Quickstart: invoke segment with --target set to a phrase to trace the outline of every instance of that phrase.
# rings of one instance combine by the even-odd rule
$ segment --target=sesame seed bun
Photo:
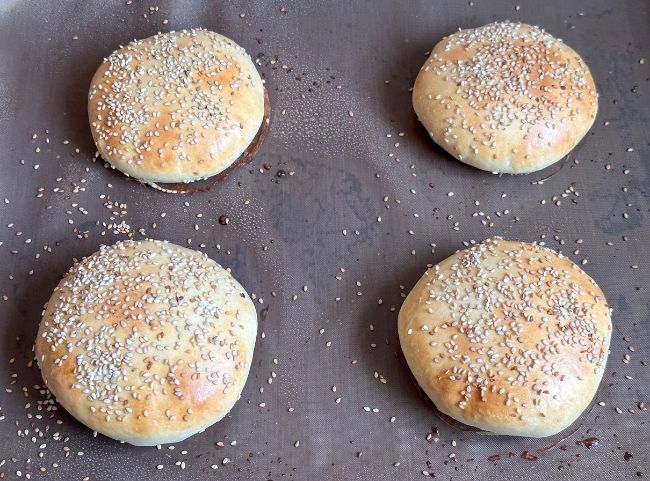
[[[119,242],[112,246],[102,246],[98,252],[75,264],[56,287],[44,311],[35,345],[35,351],[45,384],[64,408],[86,426],[109,437],[136,445],[153,445],[177,442],[205,429],[225,416],[240,396],[249,372],[257,331],[257,317],[254,305],[242,287],[226,270],[202,253],[161,241],[145,240]]]
[[[439,42],[421,69],[414,85],[412,99],[415,112],[433,140],[458,160],[483,170],[498,173],[529,173],[543,169],[566,156],[586,134],[595,120],[598,108],[598,96],[594,82],[587,66],[579,55],[564,43],[537,27],[519,23],[503,22],[457,32]]]
[[[265,90],[259,74],[245,50],[230,39],[208,30],[194,29],[155,35],[146,39],[134,41],[114,52],[100,65],[91,82],[88,100],[89,119],[94,140],[102,157],[118,170],[145,183],[187,183],[208,178],[226,170],[243,154],[255,138],[262,125],[265,109]]]
[[[398,330],[403,353],[418,384],[441,412],[467,425],[498,434],[538,437],[550,436],[570,426],[592,401],[604,373],[612,328],[608,304],[601,290],[591,278],[566,257],[540,245],[502,240],[496,237],[456,253],[427,271],[409,294],[399,313]]]

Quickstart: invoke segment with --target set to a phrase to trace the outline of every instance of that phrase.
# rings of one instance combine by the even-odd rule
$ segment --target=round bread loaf
[[[91,82],[88,103],[89,119],[93,136],[100,154],[115,168],[145,183],[168,183],[191,182],[216,175],[231,166],[251,144],[262,124],[265,98],[263,83],[252,61],[243,48],[224,36],[201,28],[155,35],[143,40],[134,41],[114,52],[100,65]]]
[[[398,330],[403,353],[417,382],[441,412],[461,422],[493,433],[535,437],[549,436],[566,428],[577,419],[593,399],[604,372],[612,327],[609,307],[601,290],[591,278],[565,256],[538,245],[493,238],[456,253],[427,271],[409,294],[399,313]]]
[[[416,114],[434,141],[459,160],[480,169],[497,173],[527,173],[540,170],[563,158],[585,136],[595,119],[598,107],[598,96],[594,82],[587,66],[579,55],[564,43],[537,27],[519,23],[502,22],[489,24],[477,29],[461,30],[439,42],[421,69],[414,85],[412,101]]]
[[[119,242],[112,246],[102,246],[100,251],[75,264],[56,287],[44,311],[35,345],[36,356],[45,383],[61,405],[86,426],[109,437],[136,445],[153,445],[180,441],[208,427],[226,415],[240,396],[249,372],[257,331],[257,317],[255,307],[244,289],[226,270],[202,253],[162,241],[146,240]]]

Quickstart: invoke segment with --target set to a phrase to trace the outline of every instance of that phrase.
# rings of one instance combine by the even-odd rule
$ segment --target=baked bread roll
[[[89,119],[93,136],[99,152],[113,167],[142,182],[157,185],[161,183],[187,183],[208,178],[226,170],[250,147],[262,127],[265,111],[265,89],[257,69],[244,49],[226,37],[202,28],[155,35],[146,39],[134,41],[114,52],[100,65],[91,82],[88,100]]]
[[[550,436],[570,426],[592,401],[604,373],[612,328],[608,304],[601,290],[591,278],[565,256],[538,245],[492,238],[453,255],[427,271],[407,297],[399,313],[398,330],[403,353],[417,382],[440,411],[460,422],[492,433],[536,437]]]
[[[35,345],[35,353],[45,383],[61,405],[86,426],[109,437],[136,445],[155,445],[180,441],[208,427],[226,415],[240,396],[249,372],[257,332],[257,317],[254,305],[240,284],[223,268],[204,254],[163,241],[145,240],[119,242],[112,246],[102,246],[98,252],[75,264],[56,287],[44,311]]]
[[[462,30],[445,38],[437,44],[421,69],[414,85],[412,99],[415,112],[433,140],[458,160],[483,170],[498,173],[528,173],[543,169],[566,156],[586,134],[595,120],[598,107],[598,96],[594,82],[587,66],[579,55],[564,43],[537,27],[519,23],[500,22],[474,29]]]

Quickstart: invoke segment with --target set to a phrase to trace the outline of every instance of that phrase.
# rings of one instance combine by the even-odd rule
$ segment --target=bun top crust
[[[59,283],[44,311],[35,346],[36,355],[45,383],[60,404],[85,425],[107,436],[136,445],[154,445],[179,441],[207,427],[226,415],[240,395],[248,375],[257,332],[257,317],[254,305],[240,284],[224,269],[204,254],[165,242],[146,240],[120,242],[112,246],[102,246],[100,251],[75,264]]]
[[[427,271],[408,296],[399,314],[398,327],[400,342],[406,359],[418,383],[440,411],[461,422],[493,433],[537,437],[550,436],[568,427],[588,406],[596,392],[605,368],[612,328],[609,308],[601,290],[591,278],[565,256],[538,245],[493,238],[456,253]]]
[[[102,63],[92,79],[88,99],[89,119],[94,140],[101,155],[115,168],[143,182],[191,182],[218,174],[233,164],[249,145],[260,128],[264,114],[264,86],[257,70],[243,48],[224,36],[201,28],[155,35],[143,40],[136,40],[114,52]]]
[[[459,160],[483,170],[507,173],[528,173],[542,169],[564,157],[585,135],[595,120],[598,108],[598,94],[588,67],[577,53],[565,44],[538,27],[519,23],[503,22],[489,24],[479,28],[459,31],[445,38],[436,45],[417,77],[413,91],[413,105],[418,117],[434,141]]]

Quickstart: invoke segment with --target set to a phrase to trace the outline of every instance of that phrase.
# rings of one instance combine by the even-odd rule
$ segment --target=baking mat
[[[306,480],[419,479],[466,480],[631,479],[650,474],[648,411],[650,328],[648,245],[649,213],[650,18],[648,1],[490,1],[355,2],[67,1],[3,0],[0,4],[0,316],[0,475],[7,479],[90,480],[135,479]],[[225,420],[186,441],[159,449],[131,447],[91,433],[55,405],[39,387],[40,378],[31,349],[42,305],[73,260],[126,236],[165,239],[202,250],[230,269],[255,298],[261,318],[253,369],[240,401]],[[397,341],[396,318],[402,299],[430,263],[438,262],[466,243],[493,235],[545,243],[568,254],[599,282],[614,309],[613,351],[594,407],[564,434],[541,440],[488,436],[459,430],[442,422],[412,382]],[[273,107],[270,131],[258,156],[208,192],[185,196],[164,194],[124,179],[97,160],[85,113],[88,83],[101,60],[121,44],[165,30],[203,26],[227,35],[248,49],[266,80]],[[409,90],[428,50],[446,33],[504,18],[541,25],[584,55],[601,93],[599,117],[589,135],[563,162],[531,176],[495,176],[457,163],[429,141],[411,109]]]

